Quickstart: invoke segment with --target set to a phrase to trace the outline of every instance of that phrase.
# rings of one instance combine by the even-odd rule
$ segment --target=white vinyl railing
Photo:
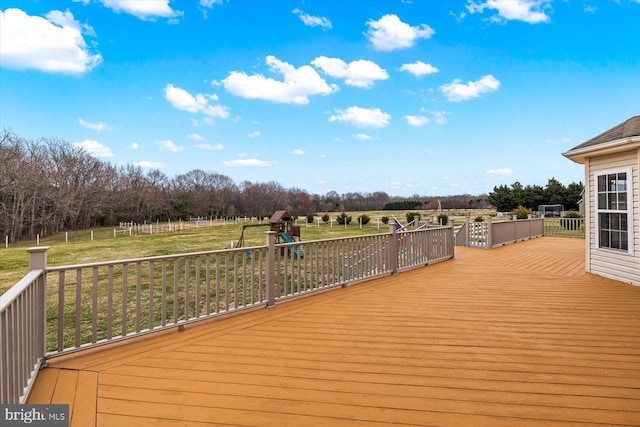
[[[45,270],[46,262],[46,248],[32,248],[27,250],[30,254],[30,272],[15,285],[0,297],[0,404],[12,404],[23,403],[35,379],[36,374],[44,360],[45,352],[45,326],[46,318],[45,314],[46,292]]]
[[[186,324],[257,306],[273,307],[276,301],[397,272],[401,270],[453,258],[454,242],[452,226],[397,232],[392,225],[388,234],[277,244],[275,232],[267,232],[267,244],[263,246],[53,267],[46,267],[46,248],[36,248],[41,258],[39,265],[1,298],[0,324],[1,330],[1,404],[23,401],[42,361],[47,358],[173,327],[181,328]]]
[[[514,219],[510,221],[503,221],[495,222],[489,217],[485,222],[471,222],[468,218],[458,230],[455,236],[455,245],[462,246],[489,248],[494,248],[506,244],[543,236],[555,236],[584,238],[584,218],[542,218]]]

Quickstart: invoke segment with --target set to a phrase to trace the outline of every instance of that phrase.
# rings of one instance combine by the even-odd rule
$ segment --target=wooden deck
[[[545,237],[492,250],[457,248],[455,260],[300,299],[187,328],[184,332],[172,331],[99,350],[55,359],[40,373],[29,403],[71,403],[71,426],[358,426],[640,426],[640,288],[583,273],[584,240]]]

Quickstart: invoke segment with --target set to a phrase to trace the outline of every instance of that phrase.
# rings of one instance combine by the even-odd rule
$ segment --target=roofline
[[[596,155],[600,156],[609,154],[613,154],[634,149],[640,148],[640,136],[631,136],[600,144],[593,146],[577,149],[570,150],[561,154],[565,157],[577,163],[584,164],[588,157],[592,157]]]

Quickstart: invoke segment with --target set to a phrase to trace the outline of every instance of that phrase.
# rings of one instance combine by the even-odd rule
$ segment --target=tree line
[[[521,206],[536,211],[539,205],[548,205],[559,204],[564,206],[565,210],[572,210],[577,211],[579,207],[578,204],[581,199],[584,186],[581,182],[577,183],[573,182],[566,187],[555,178],[551,178],[545,187],[537,185],[530,185],[524,186],[519,182],[515,182],[509,186],[505,185],[497,186],[489,194],[486,200],[500,212],[509,212]]]
[[[36,141],[25,139],[10,131],[0,133],[0,235],[7,236],[10,242],[55,234],[62,231],[77,230],[100,226],[114,226],[123,221],[140,223],[184,219],[198,217],[229,218],[238,216],[259,217],[270,216],[274,211],[285,209],[295,216],[326,212],[382,210],[386,204],[404,200],[381,192],[365,193],[351,192],[341,194],[331,191],[323,195],[311,194],[300,188],[285,188],[275,181],[265,183],[245,181],[237,184],[228,176],[198,169],[170,178],[158,169],[145,170],[135,165],[118,166],[98,160],[82,149],[56,138],[43,138]],[[486,196],[456,195],[434,199],[413,195],[412,200],[422,203],[422,209],[487,207]]]
[[[274,180],[265,183],[244,181],[237,184],[228,176],[198,169],[170,178],[158,169],[145,170],[135,165],[118,166],[98,160],[83,150],[59,139],[26,140],[9,131],[0,133],[0,235],[7,236],[10,242],[55,234],[59,232],[84,229],[101,226],[112,226],[131,221],[139,223],[206,217],[214,218],[253,217],[267,217],[277,210],[286,209],[293,217],[323,212],[423,209],[482,209],[493,205],[500,211],[509,211],[521,205],[535,209],[540,204],[564,204],[566,209],[576,209],[583,185],[573,183],[566,187],[553,178],[546,186],[523,186],[519,183],[497,187],[488,195],[475,196],[467,194],[437,197],[425,197],[415,194],[411,198],[393,197],[382,191],[370,193],[351,192],[339,194],[333,190],[323,195],[311,194],[300,188],[285,188]]]

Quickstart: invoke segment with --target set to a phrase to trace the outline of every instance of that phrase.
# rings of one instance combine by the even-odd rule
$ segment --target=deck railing
[[[585,238],[584,218],[533,218],[518,220],[495,222],[490,217],[484,222],[470,222],[468,218],[456,232],[455,241],[457,246],[465,246],[487,248],[492,248],[519,241],[542,236],[552,236]]]
[[[277,244],[275,232],[268,232],[266,245],[262,246],[54,267],[46,267],[46,248],[36,248],[42,258],[39,264],[1,299],[0,324],[2,335],[1,371],[2,393],[0,403],[23,402],[43,359],[169,328],[178,327],[201,320],[258,306],[272,307],[279,300],[360,281],[414,267],[454,258],[454,240],[452,226],[397,232],[392,225],[389,233],[367,236]]]
[[[584,238],[585,236],[585,218],[545,218],[544,223],[544,235],[547,236],[571,237]]]
[[[36,374],[44,360],[45,354],[45,326],[46,282],[45,278],[46,258],[46,248],[33,248],[28,250],[30,254],[30,272],[14,286],[0,297],[0,403],[5,404],[23,403],[33,383]]]
[[[456,234],[455,241],[457,246],[468,246],[486,248],[495,248],[506,244],[543,236],[543,218],[514,219],[510,221],[506,221],[494,222],[490,216],[486,222],[471,222],[468,218]]]

